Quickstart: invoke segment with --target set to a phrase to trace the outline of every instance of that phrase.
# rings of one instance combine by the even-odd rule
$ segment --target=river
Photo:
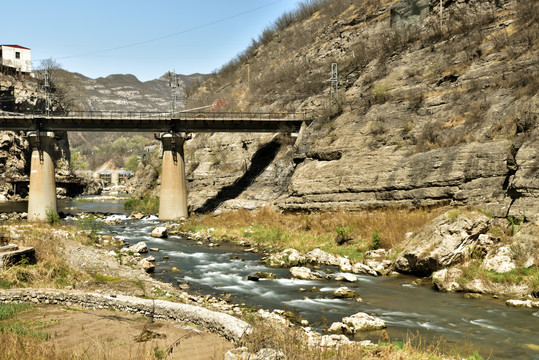
[[[395,277],[360,276],[357,283],[344,283],[333,280],[339,273],[337,268],[322,267],[316,270],[326,275],[330,272],[331,280],[308,281],[291,278],[288,269],[268,268],[261,262],[259,254],[245,252],[243,248],[227,244],[216,247],[208,247],[178,236],[170,236],[165,239],[152,238],[150,234],[153,226],[160,224],[156,217],[140,220],[128,220],[120,200],[97,198],[90,202],[59,201],[59,210],[67,214],[82,212],[98,212],[111,213],[110,218],[120,217],[123,225],[107,226],[102,232],[124,237],[131,245],[144,240],[149,248],[160,248],[150,254],[156,258],[155,278],[176,285],[188,282],[191,290],[202,294],[231,294],[236,301],[256,308],[292,310],[318,328],[358,312],[374,314],[385,321],[390,338],[405,341],[409,339],[419,339],[444,345],[477,350],[485,359],[539,359],[539,311],[507,307],[503,301],[491,299],[487,295],[482,299],[467,299],[462,294],[444,293],[433,290],[431,286],[414,286],[412,278],[403,276]],[[364,302],[349,299],[334,299],[331,293],[340,286],[347,286],[357,291]],[[246,277],[259,271],[268,271],[277,274],[276,280],[249,281]],[[379,332],[360,334],[359,339],[379,340]],[[12,211],[17,207],[24,207],[24,203],[20,202],[9,207]],[[0,204],[0,212],[6,211],[6,204]],[[180,269],[180,273],[169,272],[172,267]],[[310,292],[311,287],[317,287],[321,292]]]

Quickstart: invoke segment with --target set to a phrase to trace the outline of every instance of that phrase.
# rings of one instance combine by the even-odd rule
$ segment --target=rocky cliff
[[[356,209],[378,207],[418,207],[444,204],[472,206],[494,216],[515,216],[539,222],[539,130],[537,124],[537,93],[539,86],[538,41],[538,4],[533,1],[443,1],[441,26],[439,2],[418,0],[366,1],[330,1],[307,16],[303,13],[285,27],[260,38],[254,45],[203,84],[197,96],[214,92],[223,96],[234,95],[236,108],[264,111],[294,110],[312,112],[315,119],[296,142],[277,140],[272,136],[201,135],[188,142],[186,151],[190,178],[190,200],[196,209],[211,210],[217,206],[255,206],[272,203],[286,209]],[[328,78],[331,62],[339,66],[338,91],[330,98]],[[267,158],[261,169],[242,186],[237,186],[259,159],[258,155]],[[231,189],[238,192],[232,201],[221,195]],[[246,77],[247,60],[251,74]]]
[[[25,196],[27,190],[21,187],[18,188],[18,192],[16,194],[11,184],[6,180],[29,175],[31,149],[25,136],[24,132],[0,131],[0,200],[15,200]],[[0,73],[0,86],[4,89],[13,89],[14,102],[9,110],[20,112],[25,112],[42,111],[44,105],[45,93],[36,80],[32,78],[20,80],[12,76],[5,75]],[[70,175],[69,166],[70,151],[66,132],[56,133],[57,137],[56,144],[52,155],[56,165],[56,173],[59,175]]]

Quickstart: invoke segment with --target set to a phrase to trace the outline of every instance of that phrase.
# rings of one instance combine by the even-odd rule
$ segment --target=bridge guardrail
[[[257,121],[269,121],[273,120],[284,121],[288,120],[293,121],[306,121],[310,120],[307,112],[293,113],[267,113],[245,112],[178,112],[174,113],[168,112],[143,112],[121,111],[68,111],[70,112],[52,114],[48,116],[42,113],[10,113],[0,112],[0,118],[11,118],[15,116],[28,119],[41,118],[72,118],[105,119],[117,120],[121,119],[132,120],[142,119],[147,120],[165,120],[178,119],[195,120],[199,119],[218,120],[228,120],[232,119],[236,120]]]

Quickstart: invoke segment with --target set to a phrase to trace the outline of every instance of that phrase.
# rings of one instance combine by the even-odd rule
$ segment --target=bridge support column
[[[159,220],[175,220],[188,217],[187,204],[187,196],[185,170],[184,148],[185,134],[182,135],[173,133],[162,133],[159,137],[162,143],[163,149],[163,155],[160,196],[159,211]]]
[[[54,162],[51,156],[54,143],[55,137],[53,132],[40,132],[36,131],[28,133],[28,137],[32,148],[29,191],[28,214],[28,221],[43,221],[47,220],[47,211],[52,211],[57,212],[57,204],[54,166]]]

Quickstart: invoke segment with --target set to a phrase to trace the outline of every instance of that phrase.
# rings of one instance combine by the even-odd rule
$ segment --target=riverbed
[[[131,245],[143,240],[149,248],[159,248],[159,252],[150,252],[156,259],[155,279],[177,285],[189,283],[190,291],[221,296],[229,294],[238,303],[255,308],[291,310],[310,322],[312,326],[320,329],[357,312],[364,312],[378,316],[385,321],[390,338],[403,341],[420,338],[444,344],[477,350],[486,359],[539,359],[539,311],[507,307],[503,301],[485,297],[481,299],[469,299],[460,294],[437,292],[430,286],[414,286],[414,278],[402,276],[386,277],[358,276],[359,281],[355,283],[344,283],[335,279],[339,274],[338,268],[324,267],[314,269],[330,279],[309,281],[290,278],[289,269],[265,267],[259,254],[245,252],[245,248],[228,244],[213,247],[177,236],[170,236],[165,239],[151,238],[151,229],[160,224],[156,217],[139,220],[129,219],[123,207],[121,198],[102,198],[96,197],[77,202],[69,200],[59,200],[59,210],[67,214],[75,214],[81,212],[96,212],[112,214],[108,219],[122,219],[121,225],[105,226],[103,233],[124,237]],[[346,286],[356,291],[362,300],[333,298],[332,292],[340,286]],[[259,271],[268,271],[276,274],[278,279],[270,280],[249,281],[247,277]],[[359,339],[380,340],[380,332],[360,334]],[[177,267],[181,272],[171,272],[172,267]],[[20,208],[25,203],[16,203]]]

